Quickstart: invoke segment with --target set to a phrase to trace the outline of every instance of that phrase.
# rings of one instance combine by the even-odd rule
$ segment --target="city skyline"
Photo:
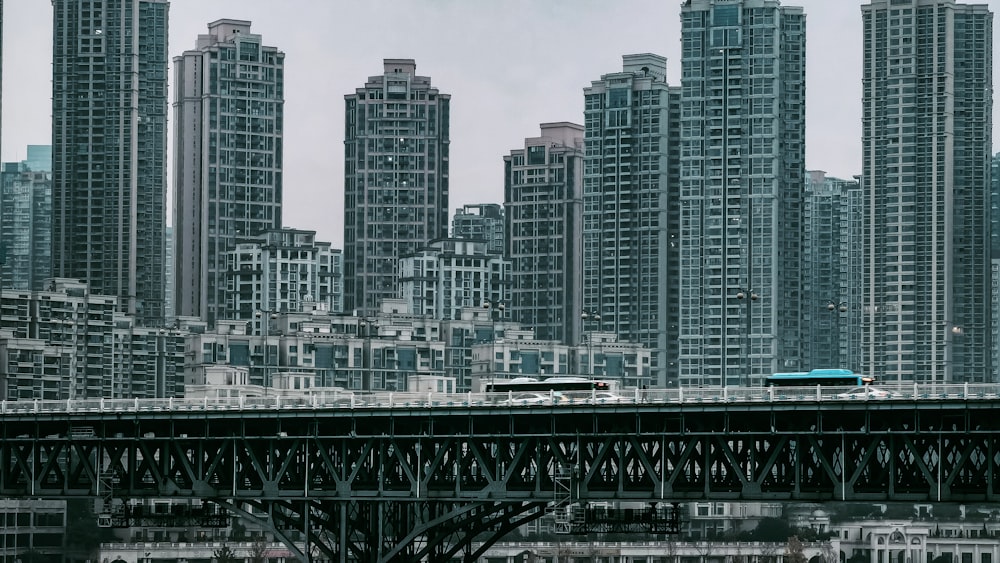
[[[255,31],[287,53],[285,215],[283,223],[295,228],[317,230],[317,238],[343,246],[343,96],[354,91],[385,58],[401,57],[417,59],[421,74],[433,77],[435,85],[453,95],[450,213],[465,204],[503,202],[503,155],[537,131],[538,123],[560,121],[583,122],[583,89],[597,76],[617,68],[624,54],[649,52],[667,57],[668,84],[680,85],[680,4],[643,0],[616,2],[510,2],[470,5],[458,2],[363,3],[358,5],[300,1],[294,17],[274,17],[267,1],[214,1],[210,5],[174,2],[170,8],[169,57],[179,56],[217,18],[252,20]],[[803,6],[807,23],[806,169],[822,169],[837,177],[848,178],[861,172],[861,3],[802,0],[781,2],[783,6]],[[6,49],[2,160],[21,161],[27,145],[51,143],[51,3],[7,3]],[[426,41],[414,41],[411,33],[384,33],[374,43],[366,26],[338,26],[338,22],[379,21],[382,30],[419,29]],[[993,11],[1000,9],[1000,0],[981,1]],[[616,27],[628,32],[606,33]]]

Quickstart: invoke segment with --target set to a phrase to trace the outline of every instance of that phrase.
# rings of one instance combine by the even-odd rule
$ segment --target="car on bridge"
[[[607,404],[630,403],[635,402],[632,398],[623,396],[611,391],[591,391],[593,392],[567,393],[569,402],[577,404]]]
[[[887,399],[892,397],[892,393],[884,390],[873,387],[870,385],[863,385],[837,395],[838,399],[858,400],[881,399]]]
[[[510,397],[499,402],[500,405],[517,406],[544,405],[557,404],[570,402],[570,399],[561,393],[557,392],[551,392],[551,394],[546,392],[515,392],[510,395]]]

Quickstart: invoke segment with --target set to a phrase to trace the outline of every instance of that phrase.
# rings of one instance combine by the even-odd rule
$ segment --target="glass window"
[[[540,165],[545,164],[545,146],[530,146],[528,149],[528,165]]]
[[[623,108],[629,106],[629,96],[630,90],[627,88],[611,88],[608,92],[608,108]]]
[[[724,26],[728,27],[737,26],[739,25],[739,5],[718,5],[714,6],[713,15],[713,26],[718,27]]]

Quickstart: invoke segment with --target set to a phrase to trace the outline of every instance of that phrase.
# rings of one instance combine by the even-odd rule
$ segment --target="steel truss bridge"
[[[598,501],[633,501],[652,515],[650,532],[671,532],[656,518],[670,503],[696,500],[994,502],[1000,500],[993,479],[1000,474],[1000,398],[990,392],[926,394],[915,390],[888,400],[845,400],[811,391],[760,397],[760,390],[710,395],[649,394],[613,404],[521,405],[466,395],[403,397],[350,403],[283,399],[31,402],[0,403],[0,496],[16,498],[114,497],[116,503],[143,498],[200,499],[247,517],[261,519],[304,561],[312,551],[335,561],[447,561],[454,557],[472,561],[510,530],[549,511],[562,516],[587,513],[586,504]]]

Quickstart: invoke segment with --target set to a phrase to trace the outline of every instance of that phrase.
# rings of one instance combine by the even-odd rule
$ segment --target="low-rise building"
[[[471,375],[474,389],[477,383],[489,379],[525,376],[578,375],[616,381],[620,387],[640,388],[651,383],[651,351],[636,343],[619,342],[613,333],[595,332],[587,333],[584,343],[577,346],[568,346],[558,341],[535,339],[534,330],[504,329],[494,341],[476,343],[472,347]]]
[[[228,255],[228,283],[232,290],[227,292],[226,319],[238,319],[255,322],[255,329],[260,330],[261,316],[257,313],[293,312],[316,308],[332,312],[341,312],[343,300],[342,287],[343,280],[336,277],[342,270],[342,258],[340,250],[332,249],[330,243],[316,240],[314,231],[285,228],[263,232],[260,236],[239,241]]]
[[[117,312],[117,297],[91,294],[86,284],[77,280],[53,278],[46,281],[44,291],[6,290],[0,292],[0,349],[0,389],[3,399],[149,398],[179,396],[182,382],[185,330],[175,327],[139,327],[136,318]]]
[[[401,294],[411,311],[437,319],[459,319],[463,308],[480,306],[484,303],[503,303],[506,297],[504,280],[510,264],[498,254],[489,253],[486,241],[455,239],[437,239],[415,252],[401,257],[399,263],[399,279]],[[510,317],[505,308],[497,308],[495,312],[500,320]]]

